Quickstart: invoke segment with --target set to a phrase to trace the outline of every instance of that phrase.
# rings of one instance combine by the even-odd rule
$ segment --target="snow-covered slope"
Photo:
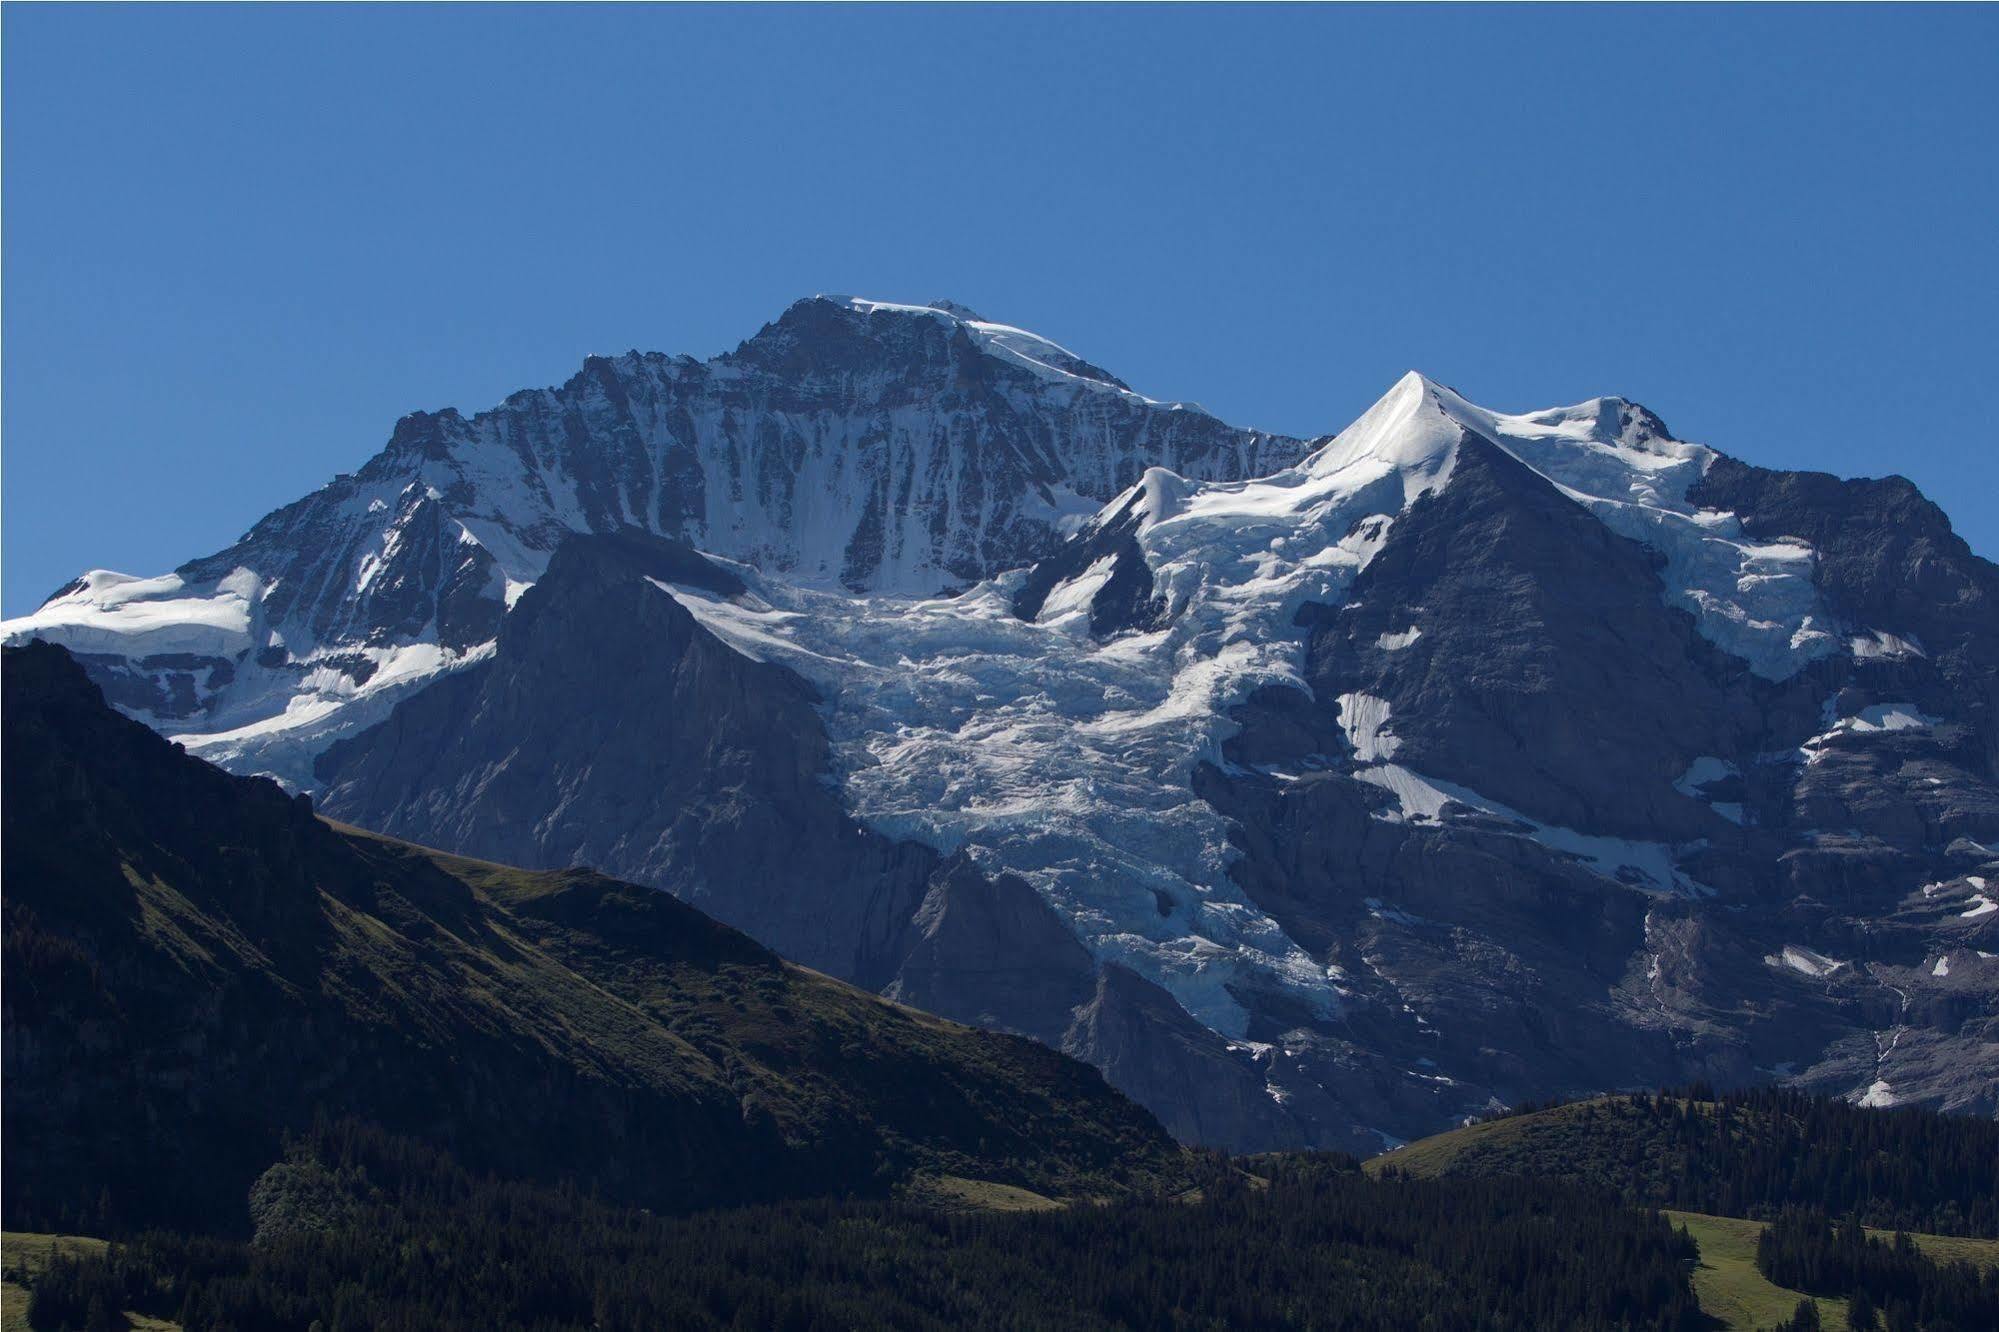
[[[1195,791],[1194,768],[1220,762],[1234,707],[1266,685],[1304,689],[1301,607],[1338,605],[1407,506],[1447,483],[1467,431],[1499,443],[1613,526],[1665,549],[1668,590],[1718,643],[1773,675],[1789,675],[1834,643],[1811,585],[1809,549],[1748,542],[1728,515],[1701,511],[1685,498],[1711,451],[1671,440],[1651,414],[1614,398],[1521,417],[1487,412],[1412,371],[1357,421],[1296,466],[1254,480],[1201,483],[1155,467],[1092,520],[1103,525],[1137,514],[1136,541],[1167,612],[1164,628],[1097,639],[1079,613],[1108,578],[1109,555],[1054,589],[1032,622],[1012,613],[1026,571],[1012,571],[950,599],[855,598],[743,569],[753,599],[670,590],[704,625],[746,654],[788,665],[823,691],[849,805],[871,826],[948,850],[968,849],[989,870],[1016,872],[1035,884],[1100,958],[1122,964],[1163,986],[1209,1027],[1240,1038],[1248,1028],[1245,994],[1276,989],[1328,1016],[1338,1011],[1342,979],[1296,946],[1231,880],[1230,823]],[[1425,817],[1453,799],[1519,820],[1500,802],[1394,764],[1394,719],[1365,695],[1343,700],[1362,778],[1394,792],[1408,814]],[[1699,891],[1667,846],[1539,825],[1537,836],[1616,880],[1639,876],[1666,889]]]
[[[9,639],[46,636],[81,652],[116,703],[218,761],[305,782],[305,757],[357,722],[374,720],[413,682],[481,658],[507,608],[540,576],[554,547],[571,533],[639,530],[676,538],[807,586],[882,594],[929,594],[1029,562],[1155,461],[1207,478],[1255,476],[1298,458],[1300,441],[1227,426],[1195,407],[1149,400],[1051,341],[944,302],[934,308],[819,296],[798,303],[734,352],[706,362],[648,354],[592,359],[562,387],[522,392],[482,414],[417,413],[399,422],[387,447],[360,470],[265,518],[233,547],[154,580],[93,571],[5,630]]]

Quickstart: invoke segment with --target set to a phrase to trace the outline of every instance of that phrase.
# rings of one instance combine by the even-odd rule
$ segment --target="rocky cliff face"
[[[895,841],[856,824],[826,781],[827,744],[811,687],[783,668],[745,658],[702,629],[665,586],[741,595],[741,580],[685,547],[649,536],[583,536],[566,543],[505,622],[494,655],[399,704],[380,727],[330,748],[318,761],[322,808],[335,817],[444,848],[534,869],[585,864],[673,892],[811,967],[881,986],[894,974],[894,951],[942,858],[925,846]]]
[[[238,767],[283,770],[347,817],[421,840],[536,865],[592,863],[687,896],[787,953],[941,1012],[1018,1031],[1083,1054],[1185,1137],[1232,1146],[1375,1146],[1532,1096],[1685,1079],[1789,1079],[1863,1099],[1999,1111],[1999,577],[1909,485],[1762,471],[1674,437],[1655,414],[1618,398],[1517,416],[1491,412],[1412,374],[1342,433],[1310,450],[1147,400],[1052,344],[951,311],[811,301],[716,363],[660,362],[724,385],[754,378],[789,450],[759,456],[833,509],[747,507],[668,519],[636,462],[584,488],[640,515],[623,538],[561,541],[591,526],[493,485],[547,554],[494,556],[508,610],[491,633],[440,637],[420,668],[387,648],[377,675],[403,691],[446,671],[390,715],[385,685],[286,695],[281,717],[188,740]],[[66,636],[114,687],[148,670],[106,626],[171,624],[186,652],[223,654],[191,698],[254,676],[274,593],[236,581],[253,632],[158,580],[137,589],[101,575],[10,633]],[[840,490],[829,472],[900,454],[902,434],[844,433],[855,386],[981,464],[977,505],[922,486]],[[476,450],[439,425],[438,458],[619,459],[651,435],[609,407],[584,413],[565,443],[506,444],[525,394],[485,420]],[[879,559],[867,514],[951,514],[941,528],[883,525]],[[442,484],[407,502],[471,512]],[[472,514],[462,546],[501,551]],[[1060,490],[1105,501],[1081,517]],[[934,573],[971,585],[932,597]]]

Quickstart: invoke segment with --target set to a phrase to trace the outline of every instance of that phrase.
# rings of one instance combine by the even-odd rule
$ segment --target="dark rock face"
[[[1031,622],[1040,618],[1052,593],[1064,584],[1085,576],[1093,567],[1108,564],[1108,572],[1088,601],[1090,633],[1099,639],[1158,627],[1169,615],[1165,599],[1154,594],[1155,580],[1136,536],[1141,518],[1141,495],[1135,493],[1124,506],[1108,516],[1095,519],[1053,554],[1034,565],[1011,604],[1014,615]]]
[[[986,876],[960,856],[934,872],[928,891],[912,917],[896,977],[882,991],[890,997],[960,1021],[1025,1034],[1059,1048],[1077,1007],[1090,997],[1095,966],[1089,954],[1028,884],[1013,875]]]
[[[1690,496],[1697,504],[1736,511],[1749,534],[1763,539],[1792,534],[1809,542],[1818,554],[1817,582],[1831,604],[1855,625],[1895,634],[1920,647],[1921,657],[1876,658],[1861,675],[1877,689],[1898,689],[1945,706],[1956,721],[1972,728],[1984,747],[1987,771],[1999,762],[1999,580],[1999,568],[1975,555],[1951,529],[1947,517],[1906,479],[1844,480],[1827,474],[1770,471],[1719,456]]]
[[[1344,971],[1349,989],[1341,1021],[1293,1034],[1289,1045],[1344,1053],[1349,1041],[1388,1058],[1375,1080],[1384,1124],[1435,1123],[1481,1102],[1706,1078],[1733,1084],[1788,1076],[1808,1086],[1992,1114],[1999,1100],[1999,912],[1976,912],[1996,868],[1993,767],[1982,730],[1999,655],[1990,651],[1994,577],[1904,485],[1789,478],[1718,460],[1698,500],[1739,508],[1752,536],[1804,535],[1821,548],[1820,590],[1846,624],[1922,642],[1924,653],[1825,657],[1782,683],[1759,678],[1705,641],[1662,597],[1651,551],[1617,536],[1494,445],[1467,438],[1450,483],[1403,514],[1341,608],[1307,608],[1309,695],[1266,689],[1241,710],[1230,770],[1205,768],[1197,789],[1233,821],[1242,855],[1233,876],[1301,945]],[[1397,796],[1364,778],[1385,755],[1353,756],[1340,700],[1359,694],[1385,702],[1391,763],[1459,784],[1525,818],[1447,800],[1434,815],[1397,814]],[[1634,874],[1624,892],[1534,821],[1575,832],[1566,843],[1587,850],[1605,837],[1663,844],[1694,879],[1693,890]],[[1409,1066],[1431,1068],[1440,1090],[1427,1107],[1410,1096]],[[1927,717],[1920,725],[1894,710],[1909,702]]]
[[[1397,761],[1424,773],[1475,787],[1528,814],[1562,826],[1675,842],[1713,832],[1720,818],[1673,787],[1697,756],[1736,753],[1761,723],[1751,675],[1700,637],[1688,615],[1667,606],[1650,551],[1616,534],[1493,443],[1468,435],[1449,486],[1421,500],[1392,530],[1383,549],[1357,578],[1346,606],[1312,615],[1307,671],[1313,694],[1322,702],[1358,692],[1387,701]],[[1391,650],[1380,644],[1413,630],[1413,641]]]
[[[812,691],[787,670],[742,657],[704,631],[654,579],[731,596],[744,590],[736,578],[682,546],[655,538],[628,535],[578,538],[565,545],[505,622],[494,659],[445,679],[398,706],[382,726],[330,749],[318,762],[328,814],[424,844],[536,869],[589,864],[632,881],[664,887],[808,966],[879,985],[892,971],[891,954],[936,865],[935,853],[873,834],[853,822],[826,781],[827,747]]]
[[[169,722],[200,716],[210,681],[223,688],[234,678],[236,662],[226,657],[187,653],[158,653],[132,658],[106,653],[76,653],[76,660],[104,690],[109,702],[125,711],[148,715]]]
[[[1104,966],[1086,1003],[1078,1008],[1061,1044],[1063,1049],[1103,1069],[1106,1077],[1142,1103],[1159,1104],[1165,1125],[1179,1140],[1234,1150],[1267,1149],[1276,1144],[1304,1145],[1300,1126],[1271,1100],[1253,1068],[1231,1055],[1223,1039],[1191,1018],[1166,991],[1119,965]]]

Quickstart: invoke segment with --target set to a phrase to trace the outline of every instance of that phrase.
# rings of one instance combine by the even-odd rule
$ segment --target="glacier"
[[[1077,623],[1107,573],[1102,560],[1051,594],[1032,623],[1009,610],[1025,574],[1014,570],[950,598],[856,597],[802,586],[739,566],[754,594],[730,602],[694,588],[670,590],[711,631],[747,654],[787,665],[822,690],[849,808],[871,826],[1020,875],[1034,885],[1100,959],[1122,963],[1164,987],[1204,1024],[1233,1038],[1245,1035],[1245,994],[1280,989],[1328,1016],[1338,1012],[1341,978],[1295,945],[1233,885],[1228,823],[1192,789],[1196,765],[1223,765],[1232,708],[1262,686],[1303,688],[1298,611],[1307,604],[1338,605],[1401,511],[1449,479],[1457,445],[1468,429],[1505,447],[1612,525],[1667,549],[1667,587],[1715,641],[1775,676],[1839,646],[1812,586],[1809,549],[1744,542],[1727,515],[1700,512],[1684,498],[1710,451],[1668,439],[1652,417],[1616,399],[1516,417],[1487,412],[1413,371],[1358,420],[1296,466],[1252,481],[1199,483],[1156,467],[1100,511],[1097,524],[1137,512],[1139,546],[1171,613],[1167,628],[1095,640]],[[1673,847],[1596,836],[1535,822],[1473,792],[1393,765],[1392,720],[1378,700],[1349,696],[1357,775],[1397,793],[1404,817],[1433,817],[1450,800],[1503,817],[1618,884],[1686,894],[1708,891],[1676,866]]]

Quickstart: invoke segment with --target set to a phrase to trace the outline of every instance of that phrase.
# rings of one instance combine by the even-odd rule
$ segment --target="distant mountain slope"
[[[323,1115],[352,1115],[440,1144],[475,1168],[576,1179],[606,1196],[666,1208],[832,1192],[881,1193],[920,1170],[995,1180],[1054,1194],[1118,1192],[1173,1168],[1175,1150],[1156,1124],[1088,1069],[1029,1040],[963,1029],[800,969],[668,896],[582,872],[527,874],[331,827],[273,784],[219,772],[111,711],[62,650],[42,644],[5,653],[5,1207],[9,1225],[49,1228],[162,1222],[240,1227],[248,1184],[278,1156],[281,1136]]]

